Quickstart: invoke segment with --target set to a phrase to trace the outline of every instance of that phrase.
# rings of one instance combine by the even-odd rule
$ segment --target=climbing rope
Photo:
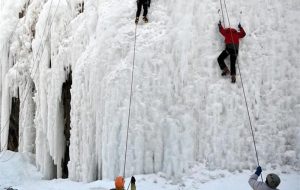
[[[40,44],[38,48],[37,55],[36,53],[35,61],[33,58],[33,63],[36,63],[41,61],[41,57],[43,54],[45,47],[46,46],[42,46],[42,44],[42,42],[46,29],[47,24],[48,26],[48,20],[50,17],[50,12],[52,5],[53,0],[51,0],[51,1],[47,17],[45,25],[42,36]],[[46,36],[46,40],[47,39],[50,33],[50,30],[52,26],[54,19],[54,18],[56,14],[61,0],[59,0],[58,4],[57,5],[54,13],[53,18],[49,26],[49,28],[48,32]],[[28,94],[30,88],[27,88],[27,92],[26,89],[27,84],[26,84],[24,93],[25,93],[24,97],[24,101],[22,103],[20,107],[20,111],[22,107],[23,109],[24,103]],[[5,123],[4,127],[0,130],[0,135],[2,135],[2,133],[7,126],[9,126],[8,124],[10,120],[10,118],[9,117]],[[33,74],[32,78],[34,78],[35,75],[38,67],[36,67],[36,69],[34,73]],[[42,52],[40,56],[39,55],[39,51],[41,47],[42,47]],[[14,156],[11,156],[11,158],[0,162],[5,162],[11,159]],[[3,151],[1,147],[1,140],[0,142],[0,147],[1,153]],[[3,148],[7,146],[8,142],[8,139],[4,147]],[[32,75],[33,69],[33,68],[32,69],[30,72]],[[33,64],[33,66],[34,67],[35,64]],[[2,156],[1,154],[0,158],[1,160],[1,156]],[[15,155],[14,153],[13,155]],[[26,18],[26,15],[25,16]]]
[[[243,94],[245,103],[247,110],[248,117],[251,131],[253,143],[256,155],[257,165],[260,166],[258,155],[258,153],[256,145],[255,137],[253,127],[251,120],[249,109],[249,108],[248,104],[244,87],[242,76],[239,65],[238,58],[238,54],[235,46],[232,47],[234,47],[235,57],[236,55],[236,60],[238,67],[239,73],[241,80]],[[230,28],[231,28],[231,26],[228,12],[226,4],[226,1],[224,0],[224,5],[228,21],[229,27]],[[233,37],[232,32],[230,29],[231,38],[231,39],[233,43]],[[263,182],[263,179],[262,175],[261,173],[261,178]]]
[[[134,51],[132,65],[131,81],[130,98],[129,102],[128,117],[127,127],[126,142],[125,155],[124,164],[123,177],[125,177],[125,172],[127,157],[128,141],[129,128],[130,124],[131,108],[132,99],[133,91],[134,74],[135,57],[136,53],[136,42],[137,34],[136,36],[137,32],[137,23],[135,29],[134,47]]]

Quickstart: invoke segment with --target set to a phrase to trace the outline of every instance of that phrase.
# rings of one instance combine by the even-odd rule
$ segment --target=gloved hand
[[[238,28],[242,28],[241,24],[239,22],[238,27]]]
[[[218,26],[221,27],[221,21],[219,20]]]
[[[256,175],[260,176],[260,175],[262,171],[261,167],[259,166],[258,166],[255,173]]]
[[[131,183],[134,184],[135,184],[136,180],[133,175],[131,178]]]

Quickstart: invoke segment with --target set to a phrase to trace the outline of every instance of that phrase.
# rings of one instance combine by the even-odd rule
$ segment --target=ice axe
[[[221,16],[221,9],[218,9],[219,20],[221,21],[222,19],[223,13],[223,11]],[[223,16],[223,24],[225,28],[225,23],[224,18]]]
[[[242,24],[242,11],[240,11],[239,19],[239,23]]]

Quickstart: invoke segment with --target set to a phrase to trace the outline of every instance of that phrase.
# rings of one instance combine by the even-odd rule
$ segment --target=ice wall
[[[0,27],[1,32],[0,39],[0,65],[1,63],[0,72],[1,77],[0,86],[0,93],[1,103],[0,101],[1,109],[1,130],[0,139],[1,151],[7,148],[7,141],[9,126],[9,116],[11,108],[11,96],[17,96],[17,90],[16,85],[14,85],[12,81],[18,81],[21,79],[17,77],[18,73],[12,67],[16,64],[15,47],[16,43],[14,43],[15,37],[16,37],[15,32],[19,23],[18,18],[18,11],[21,10],[24,3],[24,1],[13,2],[9,2],[5,4],[1,0],[0,17],[1,18]],[[11,10],[9,11],[3,11],[5,10]]]
[[[33,0],[28,8],[27,16],[18,25],[18,29],[12,44],[16,44],[15,49],[25,53],[14,52],[15,65],[10,65],[8,74],[2,70],[2,85],[6,76],[15,77],[7,87],[2,86],[2,96],[9,92],[8,88],[15,89],[19,87],[23,92],[31,88],[34,81],[35,91],[22,98],[23,104],[20,127],[24,134],[20,138],[22,151],[36,152],[36,164],[46,178],[61,177],[61,162],[64,154],[65,140],[63,134],[64,121],[61,98],[61,87],[72,69],[73,82],[71,92],[71,134],[69,176],[73,180],[90,181],[102,178],[112,178],[123,173],[126,136],[134,42],[134,21],[136,6],[134,1],[110,0],[84,0],[85,8],[83,13],[79,14],[77,8],[81,1],[53,0],[37,1]],[[149,13],[149,24],[139,23],[137,30],[136,51],[126,170],[126,177],[133,174],[163,172],[170,176],[178,178],[196,163],[204,163],[208,169],[225,169],[233,171],[256,167],[256,160],[239,74],[236,84],[231,84],[229,79],[221,77],[216,58],[223,49],[223,39],[217,30],[219,0],[191,0],[187,2],[177,0],[153,1]],[[296,34],[299,29],[300,3],[295,0],[280,1],[256,0],[247,2],[235,0],[226,2],[231,23],[235,28],[240,21],[248,34],[240,44],[239,62],[255,134],[261,166],[270,168],[279,167],[283,171],[300,168],[300,128],[299,124],[300,104],[299,45],[300,37]],[[2,97],[1,130],[5,128],[3,116],[9,117],[9,105]],[[3,52],[14,51],[9,47],[9,43],[3,40],[7,34],[1,31],[0,36]],[[0,58],[2,67],[7,65],[12,56],[2,53]],[[7,132],[1,132],[1,141],[5,143]],[[0,16],[0,21],[8,21],[11,17]],[[32,36],[32,26],[35,30],[35,36]],[[5,13],[13,14],[6,9]],[[4,6],[9,4],[4,1]],[[9,26],[13,25],[11,20]]]

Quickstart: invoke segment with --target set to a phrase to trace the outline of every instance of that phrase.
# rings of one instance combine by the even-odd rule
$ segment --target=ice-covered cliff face
[[[19,152],[36,152],[36,164],[46,178],[63,177],[65,156],[69,144],[68,176],[74,180],[90,181],[101,178],[112,178],[123,173],[133,54],[135,33],[134,17],[136,9],[135,0],[85,0],[83,14],[79,11],[82,0],[40,0],[22,1],[0,0],[1,118],[1,150],[5,150],[7,146],[11,98],[20,95]],[[208,169],[227,169],[231,171],[253,168],[257,164],[239,74],[236,84],[231,84],[228,78],[221,77],[216,58],[224,48],[222,36],[218,33],[217,24],[219,18],[218,11],[220,5],[218,0],[189,0],[188,2],[180,0],[153,0],[149,12],[149,24],[139,24],[137,28],[136,51],[126,170],[126,176],[134,174],[164,172],[170,176],[179,177],[197,162],[205,164]],[[240,43],[239,62],[252,120],[261,165],[267,167],[279,167],[283,171],[300,168],[300,90],[299,41],[300,2],[296,0],[279,1],[263,0],[241,1],[236,0],[226,2],[231,23],[235,28],[240,20],[248,35]],[[72,73],[70,124],[70,142],[66,141],[66,109],[61,88]],[[25,4],[26,9],[24,18],[18,20],[18,14]],[[239,11],[243,11],[242,18]]]

